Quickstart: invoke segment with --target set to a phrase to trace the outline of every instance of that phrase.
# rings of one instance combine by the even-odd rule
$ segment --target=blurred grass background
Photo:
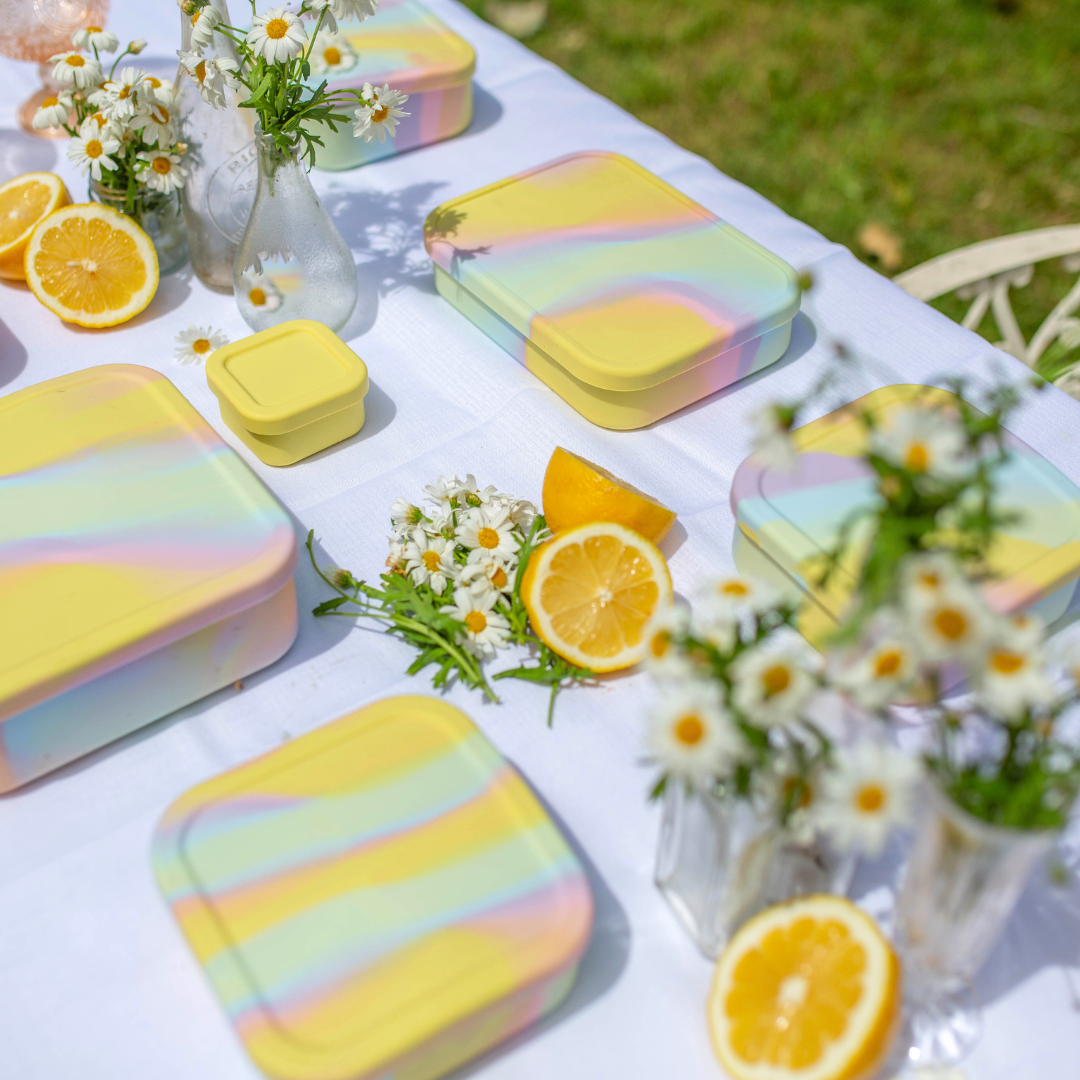
[[[549,0],[546,22],[525,43],[575,77],[888,274],[978,240],[1048,225],[1080,222],[1080,0]],[[1055,262],[1038,269],[1032,286],[1013,295],[1020,324],[1029,335],[1072,281]],[[947,297],[935,305],[958,320],[967,304]],[[493,15],[491,0],[466,0],[480,15]]]

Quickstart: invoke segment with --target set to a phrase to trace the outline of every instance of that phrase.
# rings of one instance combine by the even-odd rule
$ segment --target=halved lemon
[[[13,178],[0,186],[0,279],[25,280],[24,261],[25,249],[35,226],[45,217],[57,209],[70,203],[70,196],[60,177],[49,172],[32,172]]]
[[[557,447],[551,457],[544,478],[542,493],[543,509],[547,524],[554,533],[586,522],[613,521],[632,529],[657,544],[667,533],[676,519],[676,513],[656,500],[601,467],[561,447]]]
[[[154,296],[160,278],[156,252],[148,235],[130,218],[108,207],[90,203],[68,206],[53,212],[36,226],[27,245],[24,262],[27,283],[39,301],[64,320],[86,327],[107,327],[127,321],[143,310]]]
[[[855,1080],[872,1075],[885,1058],[898,1026],[901,999],[899,965],[895,954],[873,920],[848,900],[832,895],[813,895],[768,908],[742,926],[731,939],[717,966],[708,1003],[708,1019],[714,1047],[723,1067],[734,1080]]]
[[[587,523],[556,534],[533,553],[522,579],[522,598],[536,635],[558,654],[576,664],[602,673],[632,666],[643,658],[647,644],[645,628],[658,606],[671,602],[672,582],[664,557],[651,541],[621,524],[610,522]]]

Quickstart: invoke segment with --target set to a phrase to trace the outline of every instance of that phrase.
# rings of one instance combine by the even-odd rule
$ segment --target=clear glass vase
[[[956,805],[936,785],[928,784],[920,806],[920,815],[913,847],[900,889],[897,905],[897,934],[904,962],[910,1062],[920,1068],[949,1068],[967,1056],[981,1037],[981,1013],[971,989],[972,981],[999,938],[1033,870],[1054,843],[1056,834],[998,827],[979,820]]]
[[[357,301],[357,277],[352,253],[315,192],[297,150],[282,153],[271,137],[257,132],[258,184],[255,200],[234,262],[233,281],[239,309],[247,324],[257,331],[294,318],[315,319],[337,332],[348,321]]]
[[[175,88],[180,137],[188,146],[183,165],[190,171],[180,197],[188,233],[192,266],[199,280],[211,288],[231,293],[233,264],[254,197],[254,110],[238,108],[234,92],[224,88],[225,109],[216,109],[203,99],[196,82],[180,65]],[[224,56],[237,60],[234,44],[219,32],[201,52],[209,60]],[[180,12],[182,51],[191,51],[191,19]],[[231,26],[226,0],[210,0],[210,5]]]
[[[821,839],[801,842],[743,799],[722,797],[712,793],[689,791],[681,783],[670,783],[665,790],[655,881],[701,950],[710,958],[718,957],[734,930],[763,908],[798,895],[822,892],[844,894],[850,885],[856,859],[839,855]]]
[[[99,181],[90,179],[90,198],[133,218],[149,236],[157,254],[160,274],[164,275],[179,269],[187,262],[189,253],[184,221],[177,191],[166,194],[142,188],[137,192],[129,213],[126,189],[110,187]]]

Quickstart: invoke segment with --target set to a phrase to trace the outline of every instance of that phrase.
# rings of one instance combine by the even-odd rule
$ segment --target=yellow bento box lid
[[[211,355],[206,366],[207,381],[214,394],[238,413],[247,429],[261,435],[277,435],[292,431],[363,400],[368,390],[368,372],[363,360],[326,326],[313,320],[290,320],[220,348]]]

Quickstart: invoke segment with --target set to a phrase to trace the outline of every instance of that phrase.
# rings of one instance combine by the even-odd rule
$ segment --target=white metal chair
[[[989,309],[1003,340],[996,345],[1033,368],[1046,350],[1056,339],[1069,348],[1080,346],[1080,320],[1072,314],[1080,307],[1080,278],[1054,308],[1028,342],[1024,337],[1011,306],[1010,289],[1026,287],[1032,280],[1035,264],[1060,257],[1067,272],[1080,272],[1080,224],[1045,228],[981,242],[941,255],[897,276],[894,282],[919,300],[930,301],[955,290],[960,299],[973,301],[961,323],[968,329],[977,329]]]

